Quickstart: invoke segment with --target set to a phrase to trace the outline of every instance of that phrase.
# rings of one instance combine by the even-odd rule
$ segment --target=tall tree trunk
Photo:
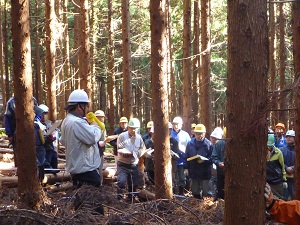
[[[5,0],[4,7],[4,15],[3,34],[3,49],[4,57],[5,75],[5,91],[6,99],[8,100],[11,94],[13,87],[10,86],[10,80],[9,65],[8,61],[9,57],[8,46],[9,46],[8,39],[8,30],[7,15],[8,11],[7,6],[7,0]]]
[[[39,186],[37,176],[36,158],[35,149],[35,141],[33,123],[34,125],[33,98],[32,80],[31,59],[30,32],[29,11],[29,0],[15,0],[11,2],[12,30],[12,37],[14,70],[16,117],[16,142],[18,158],[18,193],[21,203],[32,209],[38,208],[40,200],[39,193],[38,194]]]
[[[295,87],[295,95],[296,113],[295,111],[296,118],[295,122],[296,140],[296,147],[295,152],[298,153],[300,152],[300,141],[299,137],[300,133],[300,90],[299,86],[300,74],[300,2],[293,2],[292,5],[292,18],[293,40],[293,52],[294,64],[295,80],[295,84],[299,84]],[[295,199],[300,200],[300,154],[296,154],[295,163],[295,175],[294,179],[295,185]]]
[[[190,59],[191,53],[191,0],[184,0],[183,3],[183,58],[183,99],[182,97],[183,103],[183,129],[189,133],[190,133],[191,125],[191,93],[192,95],[191,88],[191,75],[192,77],[191,68],[191,57]]]
[[[65,37],[64,44],[64,49],[63,53],[64,57],[64,67],[65,87],[65,98],[64,103],[66,103],[70,94],[71,94],[72,89],[72,85],[70,73],[70,49],[69,51],[70,46],[69,37],[68,18],[68,0],[64,0],[63,5],[63,19],[65,28],[64,33],[64,39]],[[60,114],[60,118],[63,118],[62,115],[63,114]],[[64,111],[63,109],[60,109],[60,111]],[[64,113],[65,116],[65,111]]]
[[[266,124],[266,110],[267,102],[268,52],[267,2],[263,0],[247,0],[245,1],[233,0],[228,2],[228,49],[227,108],[227,133],[226,137],[230,139],[227,143],[225,162],[225,200],[226,204],[224,225],[242,225],[264,224],[265,216],[265,209],[264,190],[265,182],[267,129]],[[239,154],[235,154],[237,149],[239,149]]]
[[[116,109],[116,98],[115,77],[115,71],[114,54],[114,50],[115,46],[114,41],[114,33],[113,12],[113,2],[112,0],[108,0],[108,43],[109,41],[108,48],[108,74],[109,78],[108,85],[109,109],[108,116],[109,127],[110,127],[109,133],[113,135],[115,121]]]
[[[5,107],[7,100],[5,92],[5,79],[3,71],[3,41],[2,24],[2,14],[3,8],[2,1],[0,1],[0,64],[1,82],[1,89],[2,97],[3,107]],[[1,112],[5,112],[5,108],[4,110]]]
[[[270,91],[275,91],[276,86],[275,85],[276,70],[275,57],[275,44],[276,46],[275,37],[275,6],[274,2],[269,2],[269,47],[269,75],[270,79],[269,88]],[[273,111],[272,113],[271,111],[270,120],[271,124],[274,124],[271,122],[275,120]],[[274,109],[276,105],[277,104],[273,104]]]
[[[80,88],[85,90],[87,93],[89,97],[89,99],[91,99],[92,93],[91,76],[90,65],[90,48],[89,35],[90,31],[89,22],[89,13],[88,0],[81,0],[80,3],[80,17],[79,22],[80,26],[80,31],[79,35],[80,41],[80,50],[79,65],[80,87]],[[90,104],[90,108],[92,108],[92,101]]]
[[[123,61],[122,65],[123,79],[123,115],[127,117],[127,118],[131,118],[132,116],[132,85],[131,64],[131,58],[130,37],[130,13],[129,0],[122,0],[122,49]]]
[[[279,66],[280,86],[280,90],[284,89],[286,84],[285,79],[285,71],[286,67],[285,65],[286,61],[285,46],[285,21],[283,7],[283,3],[280,3],[279,6],[279,55]],[[283,124],[287,125],[287,118],[286,116],[287,114],[285,110],[287,105],[286,102],[286,95],[285,93],[281,93],[279,97],[280,97],[279,103],[279,107],[281,110],[279,113],[279,121],[285,123]]]
[[[200,17],[200,13],[199,0],[195,0],[197,1],[194,1],[194,29],[193,56],[193,64],[192,91],[192,120],[191,122],[195,123],[199,120],[198,116],[199,102],[199,97],[198,99],[199,93],[199,78],[198,80],[200,69],[200,54],[199,56],[200,50],[199,40],[200,34],[200,23],[199,25]]]
[[[156,198],[159,199],[163,198],[172,199],[172,192],[171,161],[169,136],[168,121],[169,120],[168,113],[168,101],[167,78],[166,74],[167,70],[167,64],[166,60],[167,50],[166,40],[167,36],[166,29],[166,24],[167,14],[165,6],[166,2],[165,0],[150,0],[150,7],[151,41],[151,74],[152,96],[153,107],[152,112],[153,122],[154,120],[155,134],[154,138],[155,144],[155,160],[154,158],[155,166],[155,184]]]
[[[177,110],[176,91],[176,81],[174,71],[174,62],[172,61],[173,57],[173,51],[172,32],[170,7],[170,3],[168,0],[166,3],[167,21],[167,23],[168,47],[169,69],[170,69],[169,78],[169,86],[168,84],[169,90],[169,114],[170,118],[174,118],[177,114]]]
[[[38,0],[36,0],[35,3],[35,36],[36,34],[35,41],[35,52],[36,60],[35,64],[36,68],[35,69],[35,88],[34,95],[38,103],[44,102],[43,101],[43,88],[41,75],[40,50],[40,39],[39,34],[40,36],[39,27],[39,5],[40,1]]]
[[[201,0],[201,57],[201,96],[200,100],[201,106],[201,123],[206,126],[207,131],[211,131],[212,125],[212,119],[211,114],[212,116],[211,95],[211,84],[210,77],[211,79],[210,70],[210,59],[211,55],[210,38],[210,0]]]
[[[80,88],[79,75],[79,60],[81,48],[80,39],[80,1],[82,0],[74,0],[74,42],[74,47],[73,47],[75,51],[74,54],[74,75],[75,79],[71,79],[73,80],[73,85],[74,89],[82,88],[81,86]]]
[[[96,71],[95,58],[96,46],[97,34],[96,30],[99,28],[94,27],[95,19],[94,0],[90,0],[91,9],[90,25],[91,29],[90,30],[92,41],[91,45],[90,46],[90,63],[91,83],[91,87],[92,93],[95,93],[97,85],[96,84]],[[105,105],[98,104],[94,105],[94,103],[93,106],[92,110],[95,111],[99,109],[99,106],[102,110],[103,109]],[[93,103],[96,102],[96,100],[99,100],[97,96],[93,94],[92,94],[90,99]],[[103,97],[106,98],[106,96],[107,95],[103,94],[99,97]],[[105,82],[103,86],[105,87]],[[100,89],[103,91],[105,89]]]
[[[54,121],[55,121],[57,117],[56,96],[56,91],[55,64],[56,56],[55,58],[56,50],[56,43],[54,32],[56,28],[55,26],[56,22],[56,18],[54,9],[54,5],[55,1],[53,0],[45,0],[45,5],[46,13],[45,11],[46,21],[46,73],[47,95],[47,105],[49,108],[49,120]]]

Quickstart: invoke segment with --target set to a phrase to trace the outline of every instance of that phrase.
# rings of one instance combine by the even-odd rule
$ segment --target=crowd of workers
[[[60,142],[66,147],[66,171],[71,174],[73,183],[77,188],[84,184],[96,186],[101,186],[103,181],[102,173],[103,163],[103,152],[108,141],[113,146],[118,173],[117,186],[118,198],[122,199],[126,192],[130,200],[136,191],[139,185],[145,186],[145,176],[148,184],[155,184],[154,172],[155,168],[154,160],[155,146],[154,139],[155,135],[153,121],[147,122],[147,133],[143,136],[139,135],[140,122],[136,117],[129,120],[125,117],[121,117],[119,121],[119,127],[112,133],[118,137],[112,140],[106,139],[106,132],[104,124],[105,116],[103,110],[98,110],[94,113],[95,119],[87,118],[89,98],[86,92],[82,90],[75,90],[69,95],[68,104],[65,108],[67,114],[61,125],[61,133]],[[207,196],[224,199],[225,166],[224,162],[226,146],[226,142],[224,138],[227,130],[217,127],[211,132],[210,139],[206,138],[206,127],[202,124],[192,124],[190,135],[182,129],[183,120],[179,117],[175,117],[169,125],[172,162],[172,175],[174,191],[183,196],[186,189],[189,188],[194,198],[201,199]],[[269,130],[266,152],[267,162],[266,183],[266,196],[268,209],[275,214],[272,208],[275,203],[274,199],[293,200],[294,196],[294,183],[293,179],[295,151],[295,131],[291,130],[285,131],[285,125],[279,122],[275,127],[275,131]],[[51,124],[47,118],[49,110],[47,106],[43,104],[38,106],[35,99],[34,108],[35,113],[34,126],[36,145],[37,166],[42,172],[46,168],[57,172],[57,153],[54,142],[58,140],[57,131],[49,133]],[[15,111],[14,96],[7,103],[5,115],[5,127],[8,138],[15,151]],[[276,206],[278,210],[283,203],[279,202]],[[15,153],[15,163],[17,167],[17,158]]]

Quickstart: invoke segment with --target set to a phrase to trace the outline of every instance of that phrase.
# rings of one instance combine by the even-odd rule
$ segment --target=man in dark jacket
[[[291,130],[288,130],[286,134],[286,138],[287,146],[280,148],[284,158],[284,162],[285,166],[286,174],[288,188],[286,189],[284,189],[283,196],[284,200],[293,200],[294,198],[294,169],[295,149],[295,131]]]
[[[195,136],[187,145],[185,155],[186,160],[187,158],[187,164],[189,175],[191,179],[191,190],[194,197],[201,200],[204,196],[208,196],[209,186],[209,181],[211,177],[211,167],[212,163],[211,156],[213,148],[212,143],[205,137],[206,129],[203,124],[197,124],[194,130]],[[199,194],[202,190],[202,196]]]
[[[114,130],[113,135],[118,135],[122,133],[127,131],[128,121],[129,120],[125,117],[121,117],[119,121],[119,127]],[[114,149],[114,155],[116,156],[118,155],[117,148],[117,139],[115,139],[109,142],[113,147]]]

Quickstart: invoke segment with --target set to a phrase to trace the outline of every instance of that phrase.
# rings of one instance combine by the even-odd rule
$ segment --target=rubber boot
[[[177,194],[181,195],[184,195],[184,188],[183,187],[179,187],[179,193]]]
[[[123,198],[123,190],[119,188],[117,188],[117,198],[118,200],[122,200]]]

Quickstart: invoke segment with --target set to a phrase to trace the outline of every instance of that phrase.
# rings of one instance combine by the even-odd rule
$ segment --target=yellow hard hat
[[[124,122],[128,123],[128,119],[125,117],[121,117],[119,122],[122,123],[120,122]]]
[[[149,121],[147,124],[147,128],[151,128],[153,125],[153,121]]]
[[[278,125],[277,123],[275,127],[280,127],[284,129],[285,129],[285,125],[282,123],[278,123]]]
[[[194,124],[193,122],[191,125],[191,128],[195,128],[196,126],[195,122]]]
[[[206,131],[206,127],[202,124],[197,124],[194,130],[195,133],[205,133]]]

